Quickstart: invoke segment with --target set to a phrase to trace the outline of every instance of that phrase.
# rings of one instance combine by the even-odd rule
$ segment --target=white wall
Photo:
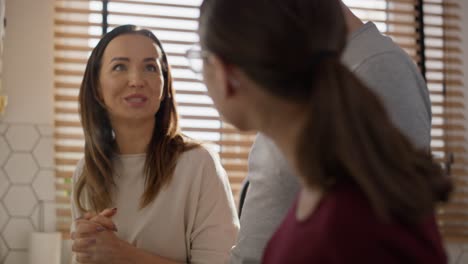
[[[3,83],[4,93],[8,94],[9,102],[6,114],[2,120],[6,122],[52,124],[53,116],[53,47],[53,6],[53,0],[6,0],[6,8],[7,26],[3,59],[4,63]]]
[[[55,204],[53,144],[53,8],[54,0],[6,0],[6,7],[7,26],[4,45],[2,81],[2,94],[7,94],[9,101],[5,115],[0,117],[0,264],[28,264],[28,245],[31,232],[39,230],[39,201],[44,201],[44,231],[55,231]]]

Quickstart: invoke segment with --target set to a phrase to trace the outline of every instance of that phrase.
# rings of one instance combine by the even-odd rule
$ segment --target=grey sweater
[[[430,149],[431,108],[428,89],[418,69],[409,56],[389,38],[381,34],[373,23],[367,23],[351,36],[342,61],[371,88],[379,95],[393,121],[416,146],[422,148]],[[231,263],[260,263],[265,246],[287,213],[300,188],[297,178],[293,175],[285,159],[272,141],[260,133],[254,143],[249,158],[249,172],[247,177],[250,182],[244,205],[240,222],[240,230],[237,242],[231,253]]]

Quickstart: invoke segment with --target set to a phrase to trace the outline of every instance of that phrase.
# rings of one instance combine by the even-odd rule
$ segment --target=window
[[[182,128],[186,134],[197,139],[211,141],[219,152],[230,179],[234,193],[238,192],[247,170],[247,158],[254,134],[240,133],[229,125],[221,121],[203,85],[189,69],[183,53],[199,40],[196,34],[199,0],[55,0],[55,41],[54,45],[55,93],[55,147],[58,228],[67,236],[71,219],[69,209],[70,180],[77,161],[81,158],[84,144],[78,113],[77,97],[87,58],[102,34],[121,24],[134,24],[153,30],[162,42],[173,70],[174,84]],[[459,186],[450,204],[440,209],[439,220],[442,232],[449,239],[468,238],[468,216],[461,211],[468,207],[465,190],[467,174],[464,167],[467,163],[465,154],[466,140],[464,136],[464,107],[459,56],[460,52],[458,5],[457,0],[344,0],[364,21],[373,20],[384,34],[390,36],[406,50],[420,67],[428,81],[433,109],[432,149],[438,160],[447,167]]]

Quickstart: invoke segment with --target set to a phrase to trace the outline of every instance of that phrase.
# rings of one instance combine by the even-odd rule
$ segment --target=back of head
[[[205,0],[201,7],[200,30],[200,39],[202,47],[216,54],[228,62],[239,66],[252,79],[273,93],[282,97],[300,99],[308,95],[310,91],[309,87],[304,87],[304,81],[310,78],[311,72],[315,59],[325,53],[340,56],[345,46],[347,31],[339,0],[238,0]],[[283,88],[288,85],[288,89]]]
[[[444,176],[440,166],[432,161],[432,157],[425,151],[416,149],[393,124],[379,99],[339,61],[346,43],[347,31],[340,0],[205,0],[201,7],[200,27],[199,31],[202,48],[215,54],[226,62],[237,66],[259,86],[272,94],[303,106],[309,115],[296,144],[296,157],[299,171],[306,184],[318,186],[330,191],[336,184],[345,182],[355,185],[363,192],[378,215],[386,220],[395,219],[407,223],[413,223],[422,217],[433,212],[434,204],[440,200],[446,200],[451,189],[451,181]]]

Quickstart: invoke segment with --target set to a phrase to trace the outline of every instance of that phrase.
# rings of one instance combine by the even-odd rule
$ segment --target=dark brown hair
[[[180,132],[178,124],[178,117],[172,85],[171,71],[163,48],[160,42],[150,30],[140,29],[133,25],[123,25],[116,28],[104,35],[92,52],[88,60],[79,95],[79,103],[80,115],[85,137],[84,164],[83,171],[76,184],[74,198],[81,211],[93,210],[98,212],[112,205],[112,193],[115,187],[112,159],[116,150],[112,127],[106,110],[98,95],[99,75],[103,54],[108,44],[116,37],[126,34],[136,34],[145,36],[152,40],[159,48],[162,54],[161,60],[164,83],[162,98],[159,109],[155,116],[155,124],[152,137],[146,151],[145,171],[145,191],[141,197],[140,205],[142,208],[152,202],[158,193],[170,181],[178,158],[183,152],[196,146],[195,142],[190,144]],[[92,208],[86,208],[82,203],[81,197],[86,194]]]
[[[414,222],[432,211],[436,202],[447,200],[452,184],[426,150],[417,150],[393,124],[379,99],[352,73],[341,63],[340,58],[346,44],[347,30],[339,0],[206,0],[202,3],[199,32],[202,48],[217,55],[226,62],[240,67],[250,78],[272,94],[304,106],[309,115],[299,138],[296,149],[298,168],[307,185],[317,185],[329,191],[338,183],[348,182],[357,186],[365,195],[378,215],[386,220],[396,219],[406,222]]]

